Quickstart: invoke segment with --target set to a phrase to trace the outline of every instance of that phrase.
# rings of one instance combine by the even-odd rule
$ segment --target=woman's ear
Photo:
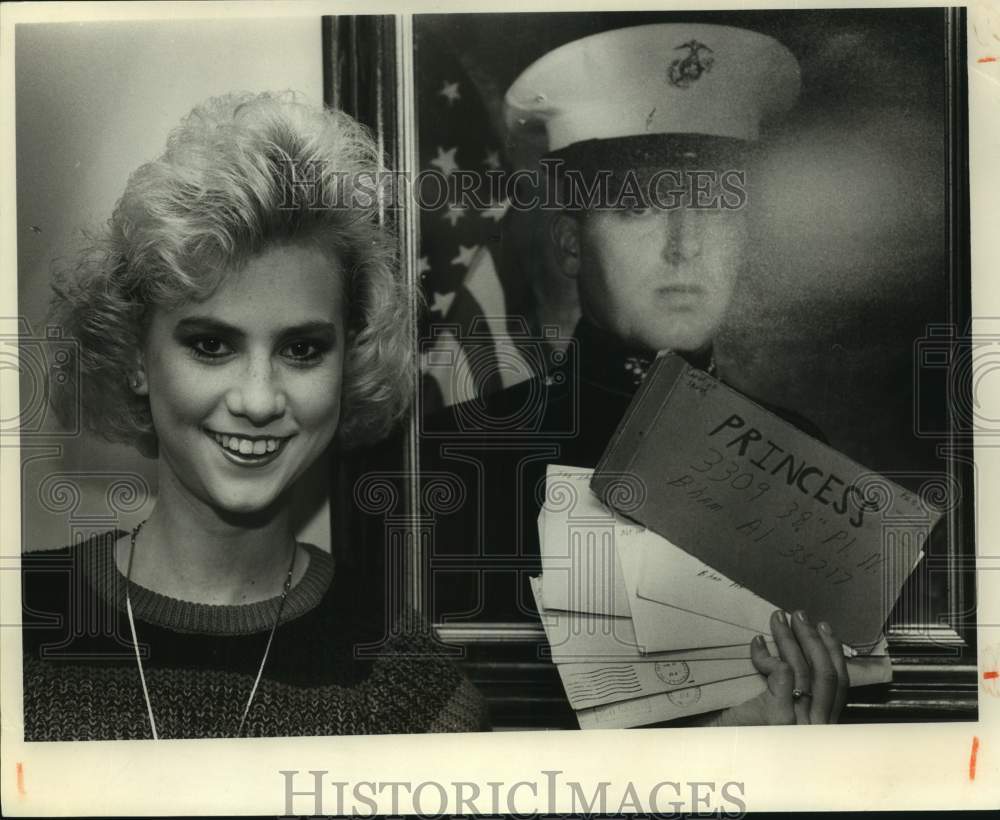
[[[566,213],[560,213],[551,220],[549,230],[549,237],[557,264],[565,276],[575,279],[579,276],[580,262],[580,226],[578,220]]]
[[[149,390],[142,357],[140,356],[137,360],[135,369],[129,376],[129,386],[133,393],[139,396],[148,396]]]

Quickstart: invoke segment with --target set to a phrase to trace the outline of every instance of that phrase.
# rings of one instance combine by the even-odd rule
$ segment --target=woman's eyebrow
[[[281,331],[281,336],[302,335],[308,335],[313,334],[335,336],[337,331],[337,325],[333,322],[322,320],[314,320],[292,326]]]
[[[189,333],[193,332],[208,333],[214,333],[231,337],[245,337],[245,332],[239,328],[213,317],[195,315],[186,317],[178,321],[175,327],[175,333]]]
[[[175,332],[180,333],[198,332],[203,333],[215,333],[232,337],[243,338],[247,335],[246,331],[214,317],[196,316],[187,316],[178,322],[175,328]],[[337,332],[337,325],[333,322],[325,320],[311,320],[281,329],[278,335],[285,337],[295,335],[324,335],[335,336]]]

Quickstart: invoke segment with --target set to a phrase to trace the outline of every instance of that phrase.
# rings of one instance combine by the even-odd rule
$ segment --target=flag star
[[[501,163],[498,150],[491,150],[486,155],[483,161],[486,166],[492,169],[501,169]]]
[[[479,249],[479,245],[468,246],[459,245],[459,252],[457,256],[451,260],[451,264],[457,264],[465,266],[467,268],[469,267],[474,256]]]
[[[428,255],[419,257],[418,266],[418,276],[422,276],[431,271],[431,266]]]
[[[449,106],[461,98],[459,90],[459,83],[457,82],[450,83],[445,81],[441,89],[437,93],[448,100]]]
[[[486,219],[488,218],[498,222],[503,218],[510,205],[509,200],[503,200],[502,202],[494,203],[482,210],[480,214],[482,218]]]
[[[454,300],[455,296],[454,292],[441,294],[443,293],[433,292],[433,302],[430,308],[431,312],[439,313],[442,317],[446,316],[449,309]]]
[[[442,147],[437,146],[437,156],[429,163],[438,167],[446,176],[458,169],[458,164],[455,158],[457,147],[445,151]]]
[[[462,217],[465,213],[467,209],[463,206],[453,204],[449,206],[448,211],[443,215],[443,219],[449,222],[452,228],[454,228],[456,224]]]

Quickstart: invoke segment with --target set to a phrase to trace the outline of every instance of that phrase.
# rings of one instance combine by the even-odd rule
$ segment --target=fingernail
[[[832,635],[833,631],[831,626],[826,621],[821,621],[818,625],[819,630],[828,635]]]
[[[774,618],[782,622],[787,626],[789,625],[789,618],[788,613],[782,610],[776,610],[773,615]]]
[[[795,614],[796,618],[802,623],[805,624],[809,623],[807,618],[804,610],[798,610]]]
[[[752,643],[758,647],[758,648],[764,646],[764,641],[763,636],[758,634],[752,638]]]

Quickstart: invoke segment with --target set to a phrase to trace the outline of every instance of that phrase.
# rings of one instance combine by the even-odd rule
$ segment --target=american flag
[[[417,38],[417,106],[420,170],[434,177],[422,180],[419,271],[429,311],[421,330],[423,412],[486,395],[535,375],[514,342],[529,334],[525,321],[517,318],[524,300],[525,284],[515,271],[505,271],[501,261],[505,218],[509,205],[502,193],[508,170],[501,136],[494,131],[483,99],[453,52],[426,31]],[[457,178],[469,172],[476,174],[476,184],[468,196],[457,197]],[[450,183],[447,197],[440,184],[444,179]]]

